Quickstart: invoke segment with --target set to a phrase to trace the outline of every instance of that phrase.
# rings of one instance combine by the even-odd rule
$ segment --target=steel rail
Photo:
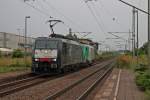
[[[111,67],[105,71],[102,75],[99,75],[99,77],[87,90],[76,99],[77,100],[83,100],[89,95],[87,94],[91,94],[90,93],[100,82],[101,81],[105,78],[105,75],[106,77],[109,73],[110,72],[112,71],[113,67],[113,65],[111,65]]]
[[[21,83],[26,82],[39,78],[43,76],[44,75],[38,75],[40,76],[35,76],[23,79],[15,81],[10,82],[3,84],[0,85],[0,90],[6,88],[6,87],[15,85]]]
[[[13,87],[15,88],[10,89],[0,92],[0,97],[3,97],[12,93],[22,90],[35,85],[38,84],[42,83],[43,81],[44,80],[40,80],[40,81],[32,83],[26,84],[28,85],[24,85],[17,87]]]
[[[13,87],[10,86],[10,90],[8,87],[6,88],[1,89],[0,92],[0,97],[3,97],[12,93],[22,90],[35,85],[45,82],[50,80],[55,79],[55,77],[51,77],[47,79],[48,78],[44,79],[45,78],[40,79],[38,79],[44,75],[41,75],[39,76],[38,77],[33,80],[35,81],[32,81],[33,79],[27,82],[22,82],[20,83],[19,81],[19,84],[15,84],[11,86]],[[16,86],[19,85],[21,86]]]
[[[0,84],[6,83],[7,81],[7,83],[15,80],[19,80],[23,79],[32,75],[32,73],[28,72],[26,73],[14,76],[11,76],[3,78],[0,79]]]
[[[81,83],[87,79],[95,74],[101,70],[102,70],[107,67],[113,62],[111,60],[111,63],[110,61],[108,65],[108,63],[103,65],[102,66],[102,67],[92,73],[77,81],[65,88],[60,90],[60,91],[57,92],[47,97],[45,100],[53,100],[62,95],[66,92],[71,89],[77,85]]]

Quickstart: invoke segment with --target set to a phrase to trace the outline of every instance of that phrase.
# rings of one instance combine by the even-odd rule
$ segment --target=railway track
[[[101,81],[110,73],[113,68],[113,64],[111,63],[112,64],[108,63],[110,64],[105,65],[97,70],[88,75],[83,78],[79,80],[78,80],[70,85],[50,95],[46,98],[44,99],[49,100],[55,100],[53,99],[63,100],[67,98],[67,99],[72,100],[81,100],[85,99],[87,95],[91,92],[96,85]]]
[[[24,79],[29,77],[34,76],[31,72],[28,72],[23,74],[10,77],[8,77],[0,79],[0,84],[2,84],[10,82],[19,80]]]
[[[17,80],[9,82],[2,84],[0,84],[0,97],[4,97],[5,96],[16,92],[27,88],[31,87],[35,85],[37,85],[44,82],[54,79],[59,76],[53,77],[45,77],[45,75],[35,75],[37,76],[33,76],[19,80]]]
[[[45,75],[34,76],[36,75],[33,76],[32,74],[29,78],[29,75],[27,78],[27,76],[23,78],[24,77],[14,80],[13,82],[12,80],[7,82],[4,84],[5,83],[0,83],[0,97],[7,97],[7,95],[9,95],[25,89],[30,88],[36,85],[38,85],[45,82],[50,81],[52,81],[54,79],[62,77],[62,78],[67,75],[71,73],[73,72],[63,74],[55,75],[51,75],[48,77],[41,77]],[[109,64],[107,63],[102,64],[104,65],[100,64],[103,65],[99,67],[99,71],[101,70],[102,73],[104,71],[106,67],[107,66],[104,66]],[[66,87],[66,90],[63,90],[64,93],[60,93],[58,96],[56,92],[56,94],[51,94],[57,97],[56,98],[60,97],[61,96],[66,92],[68,91]],[[82,83],[83,80],[87,80],[88,78],[89,77],[85,78],[78,83],[75,83],[73,87],[72,85],[72,88],[81,83]],[[96,71],[95,72],[89,75],[87,76],[91,76],[95,74],[94,73],[98,73],[99,72],[95,70],[95,67],[94,70],[92,71]],[[48,89],[54,90],[52,86],[51,88]],[[98,63],[95,63],[94,66],[98,66],[96,64]],[[94,68],[89,67],[89,69],[93,69]],[[59,90],[62,89],[61,87]],[[82,72],[81,69],[80,71]],[[51,85],[50,83],[49,85]],[[55,93],[54,91],[53,93]],[[86,74],[85,75],[86,77]],[[58,83],[59,85],[59,82]]]
[[[0,97],[6,96],[7,95],[18,91],[24,89],[35,84],[36,83],[33,84],[33,82],[31,83],[28,82],[34,81],[43,76],[41,75],[37,75],[39,76],[30,76],[29,78],[29,76],[25,78],[12,81],[6,83],[0,84]]]
[[[7,78],[9,79],[5,78],[7,79],[3,79],[3,82],[0,82],[0,97],[3,97],[10,94],[20,91],[24,89],[26,89],[39,84],[52,80],[57,78],[62,77],[66,75],[72,73],[70,72],[62,74],[58,74],[44,75],[46,74],[38,75],[34,75],[30,73],[31,74],[25,74],[17,77],[13,77],[13,79]]]
[[[8,77],[0,79],[0,86],[1,88],[1,84],[15,82],[13,81],[18,81],[26,79],[33,77],[37,76],[36,75],[30,72],[23,74],[11,77]],[[99,64],[99,62],[96,62],[91,65],[94,65]],[[82,68],[81,67],[81,69],[82,69]],[[77,69],[77,71],[78,71],[78,70]]]

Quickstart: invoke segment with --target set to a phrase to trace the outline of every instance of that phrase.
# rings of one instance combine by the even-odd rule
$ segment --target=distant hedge
[[[20,49],[17,49],[13,51],[12,56],[14,58],[21,58],[25,55],[24,54]]]

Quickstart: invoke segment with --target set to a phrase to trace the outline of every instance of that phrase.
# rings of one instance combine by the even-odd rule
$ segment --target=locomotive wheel
[[[80,66],[78,63],[77,65],[75,65],[73,69],[75,70],[73,71],[78,71],[78,70]]]
[[[66,72],[65,71],[64,68],[61,68],[61,72],[62,74]]]

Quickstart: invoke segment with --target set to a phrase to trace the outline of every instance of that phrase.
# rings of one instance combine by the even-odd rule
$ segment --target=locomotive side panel
[[[89,51],[89,49],[86,45],[82,44],[82,62],[85,63],[88,61]]]
[[[92,63],[95,58],[95,51],[94,47],[86,44],[82,44],[82,59],[83,63]]]
[[[61,58],[62,62],[62,66],[66,66],[78,64],[82,62],[82,49],[80,45],[67,43],[63,43],[62,48],[62,60]]]

